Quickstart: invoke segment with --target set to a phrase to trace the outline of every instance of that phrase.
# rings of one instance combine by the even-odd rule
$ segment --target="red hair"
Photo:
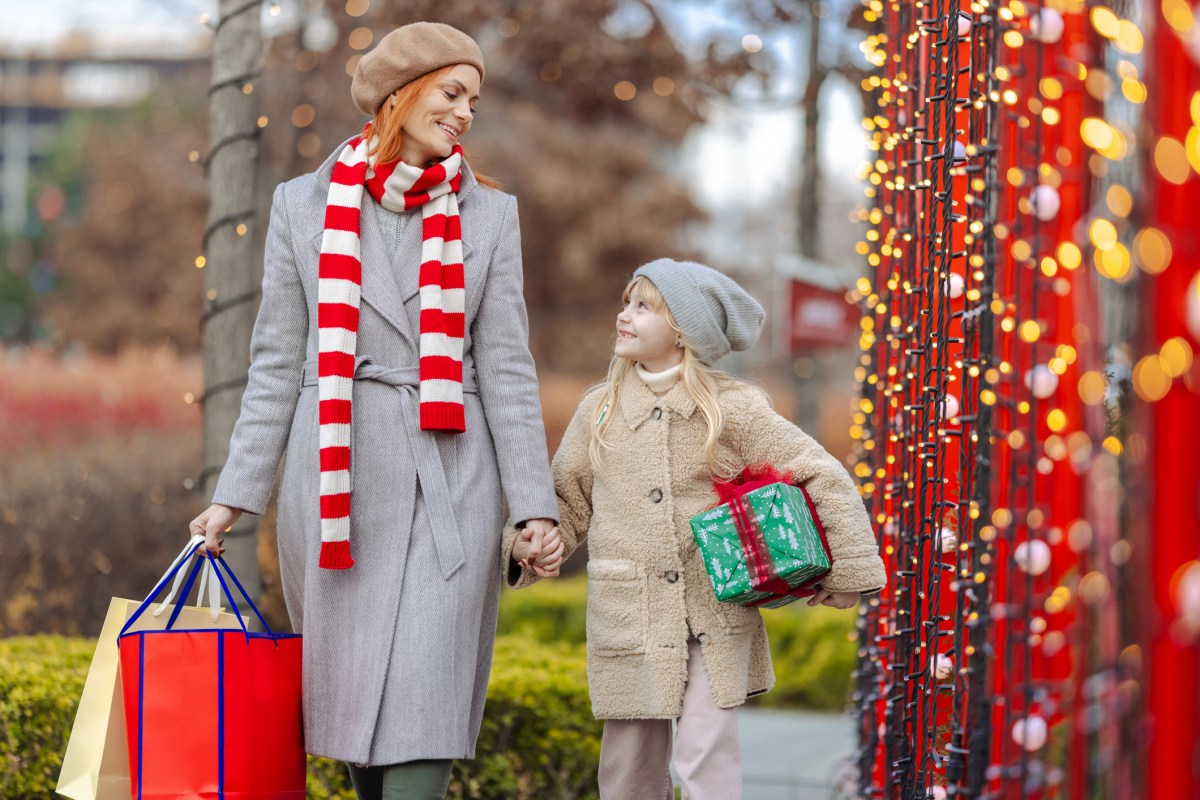
[[[421,98],[455,68],[451,65],[429,73],[411,81],[400,88],[384,101],[372,120],[372,131],[378,137],[372,155],[377,162],[386,163],[400,160],[403,147],[403,126]],[[500,188],[499,181],[471,169],[478,183],[496,189]],[[464,147],[464,159],[470,160]],[[395,97],[395,103],[391,102],[391,97]]]

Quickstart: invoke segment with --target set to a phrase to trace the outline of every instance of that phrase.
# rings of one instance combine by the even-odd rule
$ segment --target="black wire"
[[[223,89],[233,86],[240,86],[262,75],[262,69],[255,69],[225,79],[210,85],[208,91],[210,96]]]
[[[260,293],[260,289],[254,289],[235,296],[226,300],[210,303],[201,316],[201,327],[206,326],[211,319],[235,306],[256,300]]]
[[[244,375],[243,376],[207,386],[206,385],[205,390],[199,397],[197,402],[203,405],[212,397],[218,394],[228,391],[244,387],[248,382],[248,377]]]
[[[218,31],[227,23],[244,13],[260,8],[262,4],[261,0],[247,0],[249,1],[231,11],[227,14],[221,16],[213,30],[214,34]]]
[[[201,165],[204,169],[206,175],[215,156],[225,148],[239,141],[256,141],[261,138],[261,129],[255,126],[253,129],[236,133],[226,137],[213,145],[206,156],[200,161]]]
[[[216,231],[223,227],[240,223],[247,220],[253,219],[257,214],[256,210],[250,209],[226,215],[212,222],[207,225],[202,237],[202,249],[207,250],[208,244],[211,237]]]
[[[943,780],[952,796],[980,796],[990,753],[989,653],[987,584],[975,585],[973,575],[994,562],[978,544],[991,502],[990,462],[991,408],[978,402],[982,379],[994,358],[990,302],[996,256],[990,231],[995,219],[996,103],[969,108],[967,131],[956,130],[960,74],[973,79],[980,63],[991,63],[999,30],[994,18],[975,20],[968,68],[958,68],[960,0],[937,0],[921,9],[902,3],[885,12],[886,53],[901,55],[884,73],[907,84],[909,92],[894,91],[892,106],[876,113],[893,123],[877,154],[889,167],[875,190],[874,207],[888,220],[870,252],[876,263],[868,316],[874,321],[875,340],[862,363],[883,385],[864,382],[863,397],[871,401],[873,421],[865,431],[876,447],[862,455],[878,488],[868,497],[873,517],[891,519],[882,541],[896,570],[889,594],[872,603],[860,616],[860,660],[855,683],[861,747],[857,754],[860,795],[915,800]],[[954,356],[963,362],[961,424],[954,427],[941,417]],[[960,312],[953,311],[944,286],[957,260],[964,260],[967,286],[981,293]],[[979,201],[959,211],[952,207],[955,176],[982,173],[988,187],[986,192],[969,190]],[[958,437],[959,495],[948,498],[942,476],[951,466],[944,444]],[[944,650],[943,641],[951,642],[955,665],[954,679],[942,684],[932,672],[931,662]],[[979,221],[986,226],[963,251],[954,252],[954,225]],[[990,141],[968,164],[956,162],[954,144],[965,133],[974,142]],[[952,613],[942,613],[943,573],[952,570],[958,588]],[[942,556],[939,529],[953,527],[967,547]],[[983,256],[982,280],[974,280],[971,256]],[[916,47],[908,47],[904,37],[921,30]],[[953,319],[961,320],[962,336],[951,336]],[[972,83],[968,98],[988,97]],[[973,613],[981,623],[968,627],[963,621]],[[936,727],[938,718],[949,718],[949,730]],[[972,503],[982,511],[977,518],[969,514]],[[970,377],[968,361],[980,369]]]

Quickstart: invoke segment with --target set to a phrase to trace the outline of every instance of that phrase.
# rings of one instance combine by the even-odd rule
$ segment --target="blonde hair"
[[[376,137],[370,147],[371,157],[378,163],[388,163],[400,160],[404,142],[402,128],[421,98],[457,66],[452,65],[434,71],[413,80],[401,87],[386,99],[372,118],[371,129]],[[472,166],[472,172],[477,182],[494,189],[502,188],[498,181],[477,171]],[[464,160],[474,164],[464,147],[463,152]],[[393,96],[396,103],[391,102]]]
[[[719,392],[744,384],[732,376],[701,361],[671,314],[661,293],[651,280],[643,276],[637,276],[626,286],[621,301],[626,304],[635,288],[641,297],[654,311],[664,314],[669,325],[677,334],[682,343],[681,382],[706,421],[707,431],[703,452],[706,463],[714,476],[729,479],[737,473],[737,466],[718,458],[717,444],[723,430],[725,420],[718,401]],[[589,454],[593,468],[600,468],[604,450],[611,446],[605,440],[605,433],[616,411],[622,383],[635,361],[614,355],[610,363],[606,379],[598,385],[603,387],[602,399],[597,407],[590,431]]]

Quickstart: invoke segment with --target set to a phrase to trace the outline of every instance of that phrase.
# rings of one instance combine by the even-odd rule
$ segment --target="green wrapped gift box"
[[[778,577],[793,591],[814,582],[829,572],[831,564],[819,522],[803,489],[783,483],[772,483],[748,492],[740,497],[745,509],[754,516],[762,535],[761,541]],[[724,503],[691,518],[690,524],[718,600],[737,604],[776,608],[793,602],[803,596],[756,590],[752,585],[750,570],[732,505],[737,500]]]

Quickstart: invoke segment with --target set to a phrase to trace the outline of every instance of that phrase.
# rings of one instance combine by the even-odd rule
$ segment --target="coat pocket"
[[[648,607],[646,578],[638,562],[630,560],[604,559],[591,559],[588,563],[588,582],[586,624],[587,648],[591,655],[621,655],[643,653],[645,648]]]

